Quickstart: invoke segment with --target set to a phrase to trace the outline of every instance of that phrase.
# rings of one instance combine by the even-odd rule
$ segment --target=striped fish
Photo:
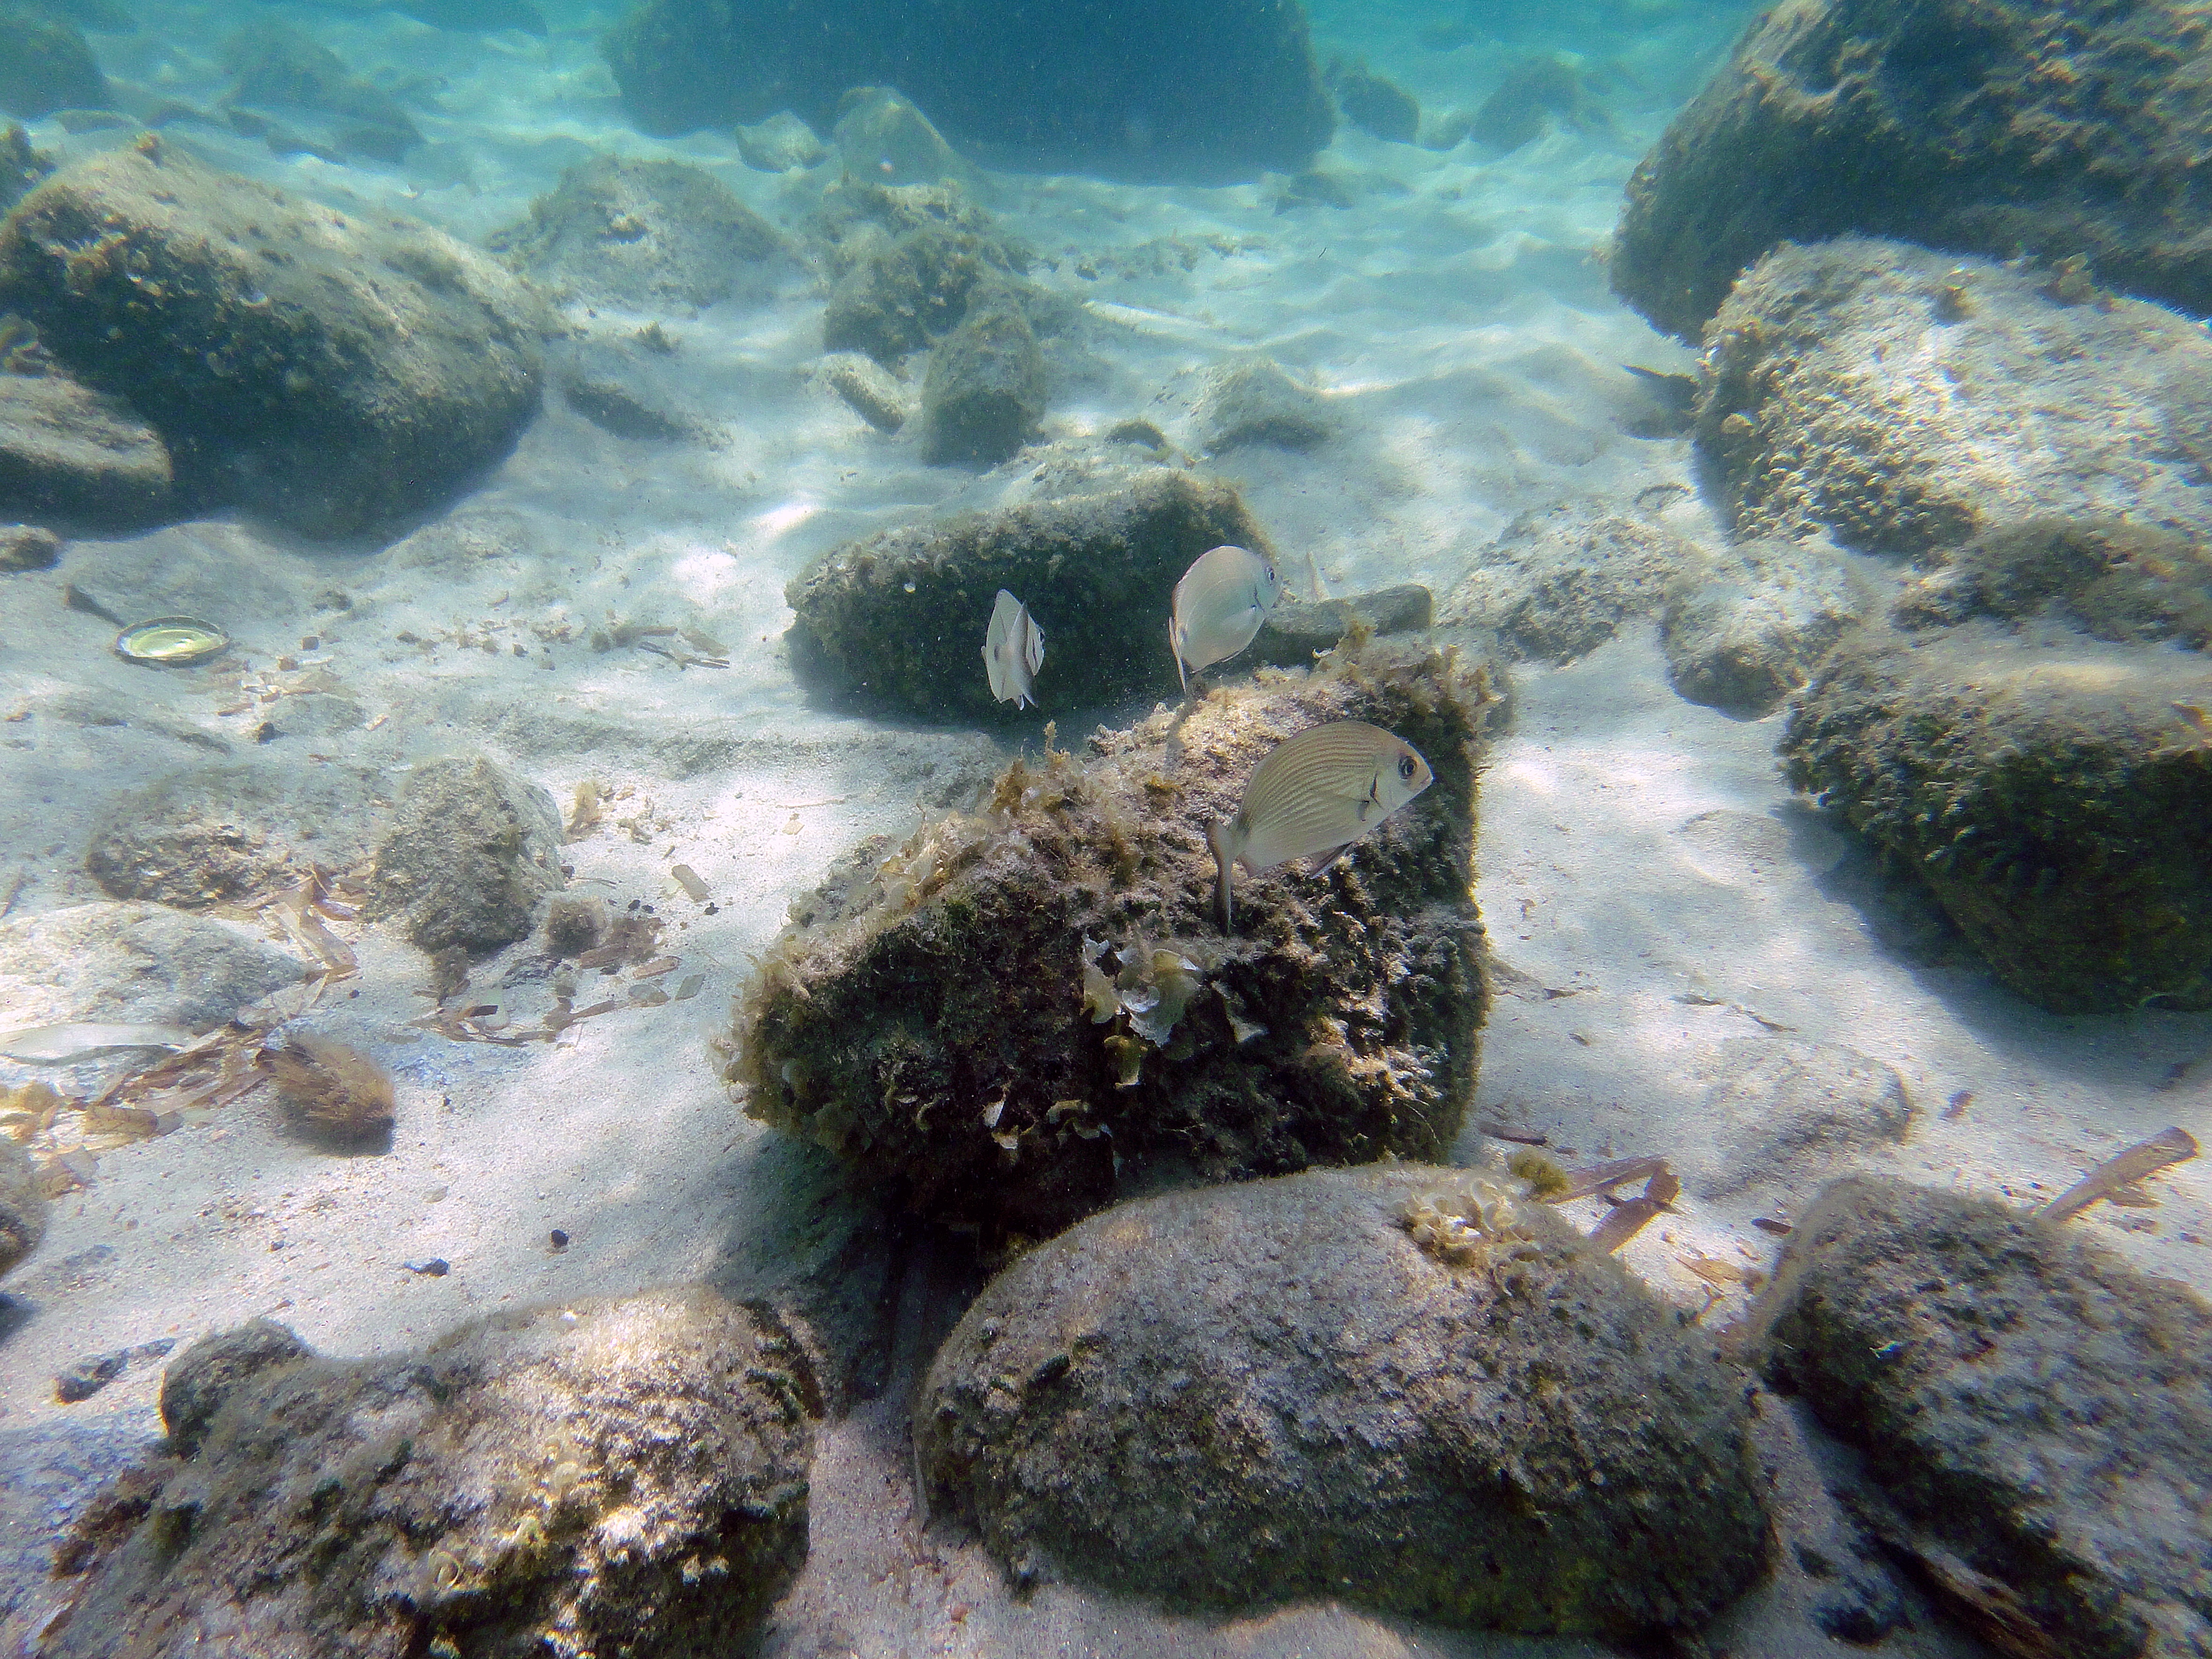
[[[1034,704],[1033,682],[1043,659],[1043,635],[1023,604],[1007,590],[1000,589],[981,651],[993,696],[998,701],[1014,701],[1018,709]]]
[[[1279,598],[1282,585],[1270,560],[1239,546],[1220,545],[1206,551],[1190,566],[1174,589],[1170,628],[1170,646],[1177,662],[1179,680],[1187,692],[1189,675],[1237,654],[1251,643]]]
[[[1316,858],[1318,871],[1339,852],[1418,796],[1434,781],[1424,757],[1395,734],[1364,721],[1337,721],[1310,729],[1279,744],[1253,770],[1235,817],[1209,825],[1208,836],[1218,867],[1217,909],[1224,933],[1233,931],[1232,866],[1239,863],[1254,874],[1298,858]]]

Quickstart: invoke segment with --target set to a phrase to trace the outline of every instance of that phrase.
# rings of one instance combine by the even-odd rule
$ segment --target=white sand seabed
[[[391,548],[329,548],[228,520],[71,546],[59,571],[0,579],[0,892],[21,872],[15,915],[103,898],[82,866],[93,820],[116,793],[170,769],[221,759],[386,769],[481,749],[567,799],[586,777],[623,791],[604,829],[569,847],[576,890],[656,905],[698,996],[586,1020],[548,1047],[459,1045],[407,1024],[428,1006],[423,958],[388,933],[345,927],[363,968],[312,1017],[386,1060],[399,1080],[398,1132],[388,1156],[336,1158],[289,1138],[264,1094],[204,1125],[108,1153],[5,1288],[15,1305],[0,1347],[0,1436],[66,1419],[152,1434],[160,1365],[137,1364],[88,1402],[58,1405],[52,1377],[80,1357],[272,1316],[327,1352],[389,1353],[497,1306],[580,1298],[698,1276],[763,1239],[786,1168],[724,1092],[708,1047],[749,963],[832,858],[869,833],[902,834],[1004,758],[994,740],[857,719],[809,702],[783,659],[784,582],[823,549],[942,502],[970,481],[873,432],[812,381],[823,296],[796,271],[769,301],[656,319],[678,343],[667,383],[724,434],[714,447],[614,439],[552,397],[512,457],[446,513]],[[1860,1164],[1977,1192],[2049,1195],[2115,1149],[2174,1122],[2212,1138],[2202,1085],[2158,1085],[2212,1045],[2204,1017],[2062,1019],[2034,1012],[1966,969],[1917,967],[1887,951],[1835,872],[1847,848],[1787,791],[1771,754],[1781,721],[1740,722],[1675,698],[1647,629],[1564,670],[1516,670],[1519,718],[1483,777],[1479,897],[1506,977],[1487,1033],[1474,1120],[1509,1122],[1584,1158],[1663,1153],[1699,1128],[1698,1066],[1722,1041],[1771,1035],[1847,1046],[1898,1069],[1917,1110],[1906,1142]],[[1356,205],[1274,210],[1272,187],[1152,188],[1000,175],[993,210],[1047,257],[1218,236],[1187,271],[1083,282],[1065,264],[1038,280],[1096,302],[1087,343],[1098,365],[1050,411],[1060,434],[1146,414],[1179,374],[1255,349],[1314,375],[1329,396],[1340,434],[1308,453],[1243,449],[1217,461],[1299,573],[1310,550],[1337,592],[1415,580],[1443,594],[1518,514],[1692,481],[1687,442],[1628,436],[1626,361],[1679,373],[1690,361],[1608,296],[1601,257],[1623,180],[1731,30],[1654,29],[1609,136],[1556,135],[1500,160],[1470,144],[1441,155],[1342,133],[1322,164],[1352,182]],[[772,1653],[1594,1654],[1588,1644],[1491,1642],[1321,1607],[1207,1626],[1052,1589],[1016,1604],[978,1548],[915,1530],[890,1394],[833,1428],[816,1475],[815,1558],[769,1639]],[[325,199],[407,210],[474,237],[517,220],[568,165],[596,149],[691,160],[783,223],[804,211],[806,185],[745,169],[724,136],[654,143],[627,127],[581,24],[542,41],[437,33],[398,16],[295,15],[349,62],[445,76],[428,150],[398,168],[292,161],[198,126],[170,135],[222,164]],[[133,670],[108,653],[112,628],[61,603],[61,588],[132,572],[149,609],[216,614],[259,673],[306,636],[365,726],[256,744],[235,678]],[[1818,1185],[1815,1176],[1679,1206],[1625,1255],[1661,1293],[1695,1308],[1707,1297],[1686,1255],[1765,1266],[1778,1243],[1749,1221],[1792,1213]],[[2212,1285],[2212,1178],[2189,1164],[2156,1181],[2159,1210],[2095,1210],[2074,1224],[2154,1271]],[[212,57],[230,13],[153,4],[140,35],[99,39],[109,71],[204,103],[224,83]],[[1323,20],[1436,109],[1480,101],[1510,54],[1419,52],[1397,11]],[[698,628],[732,648],[720,671],[583,642],[608,620]],[[546,998],[526,942],[475,969],[475,987],[528,1020]],[[33,141],[65,156],[122,140],[44,124]],[[1670,527],[1712,541],[1719,530],[1695,501],[1669,510]],[[712,890],[711,916],[667,875],[680,860]],[[1061,713],[1062,739],[1137,711]],[[580,325],[619,335],[654,318],[576,313]],[[101,724],[70,699],[88,690],[128,720]],[[1049,653],[1082,649],[1079,620],[1048,630]]]

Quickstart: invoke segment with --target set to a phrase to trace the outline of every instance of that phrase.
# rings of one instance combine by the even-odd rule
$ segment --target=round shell
[[[135,624],[118,635],[114,649],[128,661],[154,666],[185,666],[204,661],[225,649],[230,642],[228,635],[217,626],[198,618],[179,616],[157,617]]]

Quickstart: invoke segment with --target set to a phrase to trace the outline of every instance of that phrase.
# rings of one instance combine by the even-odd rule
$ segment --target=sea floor
[[[510,458],[448,509],[391,545],[316,545],[241,520],[73,544],[56,572],[0,579],[0,890],[14,918],[104,898],[83,866],[92,825],[118,793],[170,769],[216,761],[378,769],[390,793],[421,761],[481,750],[567,800],[588,779],[614,791],[604,827],[566,848],[577,890],[654,907],[696,995],[581,1022],[550,1044],[457,1044],[410,1024],[431,1006],[426,960],[390,933],[337,923],[362,969],[313,1009],[318,1024],[377,1054],[399,1079],[390,1152],[338,1158],[290,1137],[264,1091],[173,1133],[106,1152],[0,1299],[0,1652],[19,1651],[47,1601],[24,1566],[87,1482],[157,1427],[158,1361],[136,1363],[89,1401],[58,1404],[52,1379],[82,1357],[272,1316],[332,1354],[398,1352],[497,1307],[610,1295],[771,1255],[794,1167],[728,1097],[709,1047],[755,953],[836,854],[960,799],[1011,752],[997,738],[855,718],[802,692],[783,653],[784,582],[828,546],[930,509],[970,482],[872,429],[815,381],[823,294],[798,271],[768,301],[665,315],[576,313],[584,329],[619,334],[657,320],[677,343],[668,381],[718,435],[711,445],[621,440],[552,399]],[[1569,1158],[1665,1155],[1703,1130],[1699,1066],[1727,1041],[1766,1036],[1846,1047],[1895,1069],[1915,1111],[1904,1143],[1856,1162],[1919,1181],[2033,1200],[2169,1123],[2210,1138],[2205,1016],[2057,1018],[2021,1005],[1972,965],[1915,956],[1860,854],[1787,788],[1772,755],[1782,717],[1745,722],[1680,700],[1641,624],[1569,668],[1516,667],[1517,720],[1482,776],[1478,895],[1502,969],[1471,1122],[1542,1137]],[[1602,252],[1629,170],[1735,33],[1734,15],[1657,12],[1635,39],[1607,43],[1625,69],[1606,131],[1555,134],[1508,155],[1389,144],[1346,131],[1322,159],[1353,204],[1281,207],[1279,181],[1208,190],[994,174],[988,206],[1049,258],[1036,280],[1087,301],[1092,372],[1051,408],[1049,431],[1079,434],[1158,409],[1190,371],[1252,350],[1315,377],[1339,432],[1305,453],[1246,447],[1216,460],[1300,576],[1309,556],[1337,593],[1413,580],[1445,593],[1520,514],[1557,508],[1625,510],[1651,486],[1694,484],[1689,443],[1627,432],[1640,393],[1620,364],[1685,373],[1692,361],[1608,295]],[[1198,1624],[1052,1587],[1017,1602],[980,1548],[914,1513],[902,1395],[969,1279],[916,1245],[874,1391],[828,1431],[814,1485],[813,1556],[765,1638],[772,1654],[1584,1655],[1600,1648],[1443,1633],[1328,1607]],[[747,169],[722,135],[658,143],[629,129],[580,13],[544,39],[441,33],[399,15],[285,11],[356,67],[441,76],[426,149],[401,167],[334,166],[195,127],[175,135],[215,162],[342,205],[374,203],[483,239],[593,151],[680,157],[708,169],[770,219],[793,222],[821,185]],[[1760,1267],[1819,1180],[1780,1170],[1732,1196],[1686,1200],[1623,1253],[1658,1292],[1720,1323],[1749,1293],[1692,1261]],[[1356,50],[1435,110],[1478,103],[1528,41],[1423,47],[1416,14],[1380,5],[1320,14],[1322,50]],[[155,674],[115,659],[110,626],[62,602],[64,583],[139,593],[150,611],[220,613],[251,672]],[[2212,1187],[2192,1164],[2160,1179],[2157,1210],[2097,1208],[2073,1224],[2148,1268],[2212,1289]],[[202,102],[224,83],[214,47],[235,13],[154,3],[138,34],[95,37],[110,74]],[[283,689],[309,635],[318,689],[359,704],[359,726],[258,743],[240,684]],[[727,669],[588,642],[609,621],[696,628],[731,647]],[[546,999],[527,941],[471,971],[484,996],[527,1020]],[[1738,1637],[1740,1655],[1845,1651],[1771,1607]],[[64,158],[129,138],[40,124],[33,142]],[[1924,1617],[1889,1652],[1975,1652]],[[1694,496],[1676,497],[1668,527],[1715,543],[1722,532]],[[1060,715],[1062,740],[1141,708]],[[1499,1146],[1471,1126],[1455,1150],[1463,1162]],[[681,862],[711,894],[694,901],[669,873]]]

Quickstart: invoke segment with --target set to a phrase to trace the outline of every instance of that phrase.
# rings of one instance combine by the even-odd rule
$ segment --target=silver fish
[[[1218,867],[1217,908],[1224,932],[1232,931],[1232,866],[1241,862],[1253,874],[1301,857],[1317,857],[1316,869],[1427,788],[1435,776],[1421,755],[1394,733],[1363,721],[1335,721],[1310,729],[1279,744],[1253,770],[1235,817],[1209,825],[1208,836]]]
[[[1016,702],[1018,709],[1034,704],[1033,681],[1044,657],[1044,635],[1024,605],[1006,589],[998,592],[981,653],[994,700]]]
[[[1187,691],[1189,675],[1235,655],[1251,643],[1280,596],[1281,584],[1272,562],[1238,545],[1220,545],[1204,552],[1188,569],[1174,590],[1170,630],[1170,646],[1177,662],[1179,680]]]

